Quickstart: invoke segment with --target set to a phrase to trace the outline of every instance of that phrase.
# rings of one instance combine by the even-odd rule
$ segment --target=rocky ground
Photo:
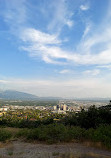
[[[98,149],[93,147],[89,147],[85,145],[77,143],[72,143],[58,144],[54,144],[50,145],[38,143],[31,143],[20,141],[11,141],[13,142],[3,144],[2,142],[0,145],[0,158],[36,158],[111,158],[111,151],[101,150],[103,149]]]

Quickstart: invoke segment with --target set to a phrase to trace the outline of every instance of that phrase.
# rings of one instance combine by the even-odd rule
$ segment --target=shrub
[[[20,129],[16,134],[15,136],[18,137],[27,137],[29,130],[27,129]]]
[[[103,143],[105,146],[110,147],[111,147],[111,125],[101,125],[96,129],[90,129],[86,131],[86,138],[87,138],[92,141],[96,142],[100,142],[99,141]]]
[[[0,141],[4,141],[11,138],[12,136],[11,132],[8,131],[4,129],[0,129]]]
[[[70,128],[69,128],[68,132],[71,140],[73,139],[80,140],[84,138],[85,136],[85,131],[87,131],[83,128],[75,126],[74,126]]]
[[[69,138],[67,126],[66,128],[64,125],[60,124],[51,124],[49,125],[43,125],[37,128],[31,130],[27,129],[29,130],[26,132],[23,130],[18,133],[18,136],[24,136],[28,138],[26,139],[36,140],[45,141],[49,143],[51,143],[63,141],[67,141]]]

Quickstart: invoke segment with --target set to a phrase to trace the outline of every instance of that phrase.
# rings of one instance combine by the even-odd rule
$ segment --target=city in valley
[[[11,100],[6,101],[1,100],[0,107],[0,117],[2,117],[9,114],[10,115],[18,115],[16,116],[20,119],[25,118],[30,118],[30,120],[42,119],[43,118],[47,117],[51,115],[51,116],[56,114],[57,115],[62,114],[63,116],[68,115],[71,113],[78,113],[82,111],[80,110],[84,110],[87,111],[90,106],[94,106],[98,108],[104,106],[111,104],[107,101],[90,101],[86,100],[84,101],[72,100],[68,100],[62,101],[64,100],[58,101],[42,101],[39,103],[35,101],[20,101],[22,100],[16,101],[9,101]],[[37,114],[33,116],[32,113],[36,113]]]

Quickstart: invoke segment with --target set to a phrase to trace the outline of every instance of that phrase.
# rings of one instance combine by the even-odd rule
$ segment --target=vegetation
[[[83,141],[100,142],[105,146],[109,148],[111,148],[111,113],[110,108],[96,108],[95,106],[91,106],[88,111],[86,111],[82,110],[81,112],[77,113],[71,112],[73,113],[69,113],[66,115],[60,114],[62,115],[54,114],[53,114],[49,111],[38,111],[34,110],[26,111],[17,111],[17,113],[10,112],[2,116],[0,122],[1,127],[6,127],[8,126],[13,127],[17,127],[20,129],[18,130],[17,130],[16,134],[13,135],[11,131],[1,128],[0,131],[0,141],[3,141],[11,138],[11,136],[19,138],[22,137],[28,140],[31,140],[44,141],[48,143],[66,142],[73,141]]]
[[[0,131],[0,141],[4,141],[11,138],[12,137],[12,133],[7,130],[1,128]]]
[[[100,142],[105,146],[109,148],[111,147],[111,125],[107,125],[107,126],[102,125],[95,129],[91,128],[87,130],[83,128],[77,127],[73,127],[65,126],[62,124],[52,124],[45,126],[41,126],[37,128],[33,129],[22,129],[17,133],[16,137],[24,137],[29,140],[33,140],[44,141],[48,143],[68,142],[74,141],[79,142],[87,141]]]

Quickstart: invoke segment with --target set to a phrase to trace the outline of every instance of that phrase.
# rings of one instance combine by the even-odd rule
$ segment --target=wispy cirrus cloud
[[[83,40],[88,34],[91,30],[92,26],[91,22],[86,22],[86,24],[82,37]]]
[[[15,31],[17,35],[23,43],[22,44],[21,49],[27,51],[31,57],[40,58],[47,63],[62,64],[74,64],[91,65],[95,65],[110,64],[111,62],[111,45],[110,47],[111,39],[111,32],[110,25],[111,27],[111,22],[107,20],[108,21],[105,20],[96,28],[88,23],[83,31],[83,33],[77,47],[74,48],[75,51],[71,51],[65,48],[67,41],[66,41],[62,39],[61,38],[60,30],[66,25],[70,27],[74,26],[73,25],[73,21],[71,19],[72,15],[73,17],[73,12],[69,10],[68,6],[65,2],[64,0],[51,2],[49,6],[49,9],[54,10],[52,13],[52,20],[50,20],[47,24],[48,31],[42,31],[39,29],[32,27],[27,26],[28,20],[27,9],[28,11],[27,5],[28,7],[26,0],[21,0],[19,3],[17,0],[15,4],[14,0],[13,1],[13,5],[9,4],[11,3],[6,3],[7,5],[7,11],[4,15],[6,22],[10,24],[10,27],[15,28],[16,25],[16,27]],[[81,4],[80,7],[83,11],[89,9],[89,4],[84,4],[86,5]],[[107,11],[107,19],[111,18],[110,10],[108,13]],[[50,30],[55,30],[56,27],[56,33],[54,33]],[[19,31],[19,36],[18,34]],[[65,44],[63,43],[66,42]]]
[[[71,9],[66,5],[66,1],[64,0],[56,0],[58,1],[53,1],[50,5],[51,8],[53,8],[52,17],[53,15],[52,19],[48,25],[48,29],[49,31],[53,31],[56,32],[54,31],[60,32],[61,30],[64,26],[65,25],[69,27],[69,28],[73,26],[74,22],[71,18],[73,16],[73,12],[69,10]]]
[[[75,51],[71,51],[73,52],[67,50],[63,47],[60,46],[63,45],[65,41],[60,39],[60,34],[49,34],[33,28],[26,28],[26,29],[21,35],[21,39],[26,43],[27,41],[28,45],[21,47],[25,50],[29,52],[30,56],[37,57],[41,57],[41,59],[47,63],[62,64],[70,64],[91,65],[95,65],[110,64],[111,62],[111,53],[110,55],[111,47],[110,45],[111,41],[111,32],[110,28],[111,24],[106,21],[104,26],[104,20],[96,29],[89,21],[86,26],[83,32],[83,34],[79,43]],[[65,6],[63,5],[65,1],[61,1],[60,6],[58,7],[63,7],[63,11],[60,15],[64,17]],[[52,22],[50,26],[56,26],[56,22]],[[109,18],[110,14],[108,13],[107,17]],[[60,17],[58,16],[58,18],[62,18]],[[62,24],[61,27],[62,29]]]
[[[32,28],[28,28],[26,29],[21,33],[20,38],[26,43],[26,47],[25,45],[20,48],[22,49],[29,52],[30,56],[35,57],[42,57],[42,61],[43,60],[47,63],[56,63],[56,64],[60,62],[55,59],[63,59],[61,58],[67,59],[68,54],[63,51],[59,46],[63,41],[60,40],[57,36],[57,35],[50,34],[42,32],[38,30]],[[27,45],[28,42],[28,47]]]
[[[83,47],[83,52],[85,52],[85,54],[80,52],[73,52],[67,51],[61,48],[59,44],[63,42],[61,40],[57,38],[57,36],[46,34],[34,29],[26,29],[26,30],[31,30],[31,32],[29,31],[25,35],[23,32],[21,39],[26,43],[27,41],[28,45],[27,44],[22,47],[24,50],[29,52],[31,57],[32,56],[35,57],[39,56],[46,62],[54,63],[55,64],[59,63],[59,59],[64,59],[66,63],[71,62],[77,64],[89,65],[93,65],[110,64],[111,62],[111,48],[109,44],[111,39],[110,32],[109,28],[108,30],[107,28],[100,39],[99,34],[95,34],[95,36],[91,37],[88,38],[81,43],[82,49]],[[100,43],[104,43],[104,45],[105,49],[102,49],[97,52],[93,53],[92,52],[92,48],[96,47],[97,44],[102,44]],[[37,34],[42,34],[42,37]],[[49,40],[47,37],[47,36],[51,38]]]
[[[71,18],[73,14],[68,8],[65,2],[65,0],[55,1],[51,2],[49,5],[49,10],[52,10],[53,8],[52,17],[53,17],[47,25],[48,30],[47,33],[38,29],[36,29],[33,27],[26,27],[29,25],[28,20],[29,20],[31,16],[29,14],[28,16],[27,10],[30,9],[27,1],[25,0],[21,0],[20,2],[16,1],[13,0],[13,5],[10,3],[6,1],[6,8],[7,12],[3,11],[4,18],[6,22],[10,27],[11,32],[23,42],[24,42],[21,47],[22,50],[28,51],[30,56],[37,58],[38,56],[42,58],[42,60],[46,62],[47,63],[61,64],[61,62],[60,62],[55,59],[63,59],[61,58],[67,59],[68,54],[60,48],[60,44],[62,44],[67,40],[62,40],[59,38],[60,34],[60,31],[66,24],[69,28],[73,26],[73,20],[71,20]],[[42,14],[44,14],[48,11],[44,11],[44,13]],[[58,31],[52,31],[56,29]],[[55,32],[53,33],[48,33],[50,32]],[[36,9],[38,9],[37,6]],[[63,65],[64,63],[64,62],[62,63]]]
[[[57,44],[61,43],[61,40],[59,40],[56,34],[51,34],[45,33],[33,28],[27,28],[23,30],[20,36],[21,39],[25,42],[31,42],[37,44],[37,43],[42,44]]]

